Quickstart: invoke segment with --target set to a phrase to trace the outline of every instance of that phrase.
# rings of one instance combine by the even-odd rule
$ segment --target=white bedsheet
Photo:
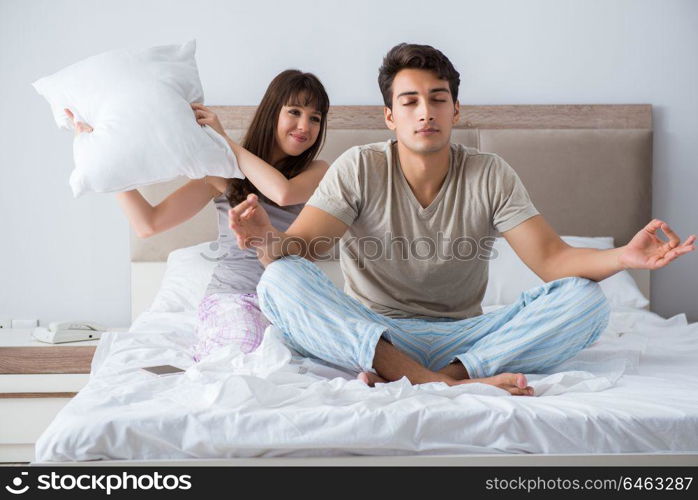
[[[490,385],[470,384],[452,387],[436,383],[413,386],[405,379],[371,388],[354,379],[353,374],[295,355],[281,342],[279,333],[271,327],[258,350],[246,356],[233,347],[222,350],[196,365],[188,353],[195,337],[193,313],[143,313],[127,333],[106,333],[94,357],[89,384],[64,407],[36,443],[36,462],[107,459],[155,459],[299,456],[505,453],[654,453],[698,452],[698,373],[698,323],[687,324],[684,314],[667,319],[640,309],[614,310],[608,328],[596,344],[546,374],[528,375],[537,397],[515,397]],[[182,375],[155,379],[137,367],[172,363],[188,370]]]

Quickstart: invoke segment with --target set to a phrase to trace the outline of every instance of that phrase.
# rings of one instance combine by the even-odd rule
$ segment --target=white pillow
[[[207,242],[175,250],[168,255],[166,270],[160,287],[149,309],[150,312],[173,312],[196,311],[200,302],[203,298],[217,262],[218,251],[216,242]]]
[[[59,127],[72,129],[72,124],[63,111],[70,108],[77,120],[88,123],[94,130],[90,133],[81,133],[75,138],[73,147],[75,167],[69,179],[75,198],[86,192],[113,192],[133,189],[144,185],[168,181],[178,176],[201,178],[207,175],[226,177],[244,177],[227,142],[208,126],[202,127],[197,123],[190,103],[203,101],[204,97],[194,56],[196,45],[193,40],[182,45],[170,45],[138,50],[116,50],[90,57],[34,82],[33,86],[51,105],[54,119]]]
[[[517,300],[521,292],[543,284],[543,281],[526,266],[503,237],[498,237],[492,248],[498,252],[499,256],[489,262],[489,278],[482,306],[507,305]],[[639,289],[635,281],[627,271],[622,271],[598,283],[613,307],[624,306],[642,308],[650,303]],[[613,237],[591,237],[561,236],[562,240],[571,246],[601,249],[609,249],[614,248]]]
[[[219,257],[225,254],[225,250],[218,247],[217,241],[211,241],[175,250],[169,254],[166,268],[161,285],[149,309],[150,312],[173,312],[196,311],[204,295]],[[338,288],[342,289],[344,281],[339,261],[319,261],[315,263],[326,273]]]

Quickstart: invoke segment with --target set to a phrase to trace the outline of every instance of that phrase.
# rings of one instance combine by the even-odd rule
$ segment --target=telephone
[[[41,327],[37,327],[34,331],[33,336],[39,341],[53,344],[69,342],[96,340],[100,338],[102,332],[106,331],[106,328],[93,322],[81,321],[68,321],[66,322],[51,322],[47,328]]]

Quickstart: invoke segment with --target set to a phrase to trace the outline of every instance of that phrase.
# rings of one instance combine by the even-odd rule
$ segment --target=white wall
[[[295,67],[314,72],[323,80],[334,104],[381,104],[376,78],[382,56],[394,44],[404,41],[432,44],[445,52],[462,74],[461,102],[469,104],[649,103],[654,106],[654,216],[668,220],[682,237],[697,232],[698,142],[698,3],[691,1],[467,1],[430,3],[413,1],[244,1],[74,1],[0,0],[0,95],[4,96],[0,118],[0,318],[39,318],[44,322],[62,318],[89,318],[119,327],[129,323],[128,226],[112,195],[88,195],[74,201],[67,184],[72,162],[70,133],[55,128],[46,103],[29,85],[32,81],[83,58],[112,48],[141,47],[197,39],[200,72],[208,104],[257,104],[269,80],[282,69]],[[698,251],[653,274],[652,299],[655,311],[666,316],[686,312],[691,321],[698,321]]]

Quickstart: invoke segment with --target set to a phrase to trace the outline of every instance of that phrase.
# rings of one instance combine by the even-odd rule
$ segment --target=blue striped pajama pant
[[[565,361],[595,341],[608,324],[610,306],[598,283],[584,278],[570,277],[549,282],[521,293],[516,302],[489,313],[461,320],[445,318],[425,319],[417,318],[397,319],[378,314],[337,288],[315,264],[299,256],[288,256],[271,263],[264,272],[257,288],[260,308],[266,316],[283,334],[285,343],[304,356],[320,359],[348,370],[374,372],[373,359],[377,342],[382,336],[401,351],[431,370],[438,371],[457,359],[461,361],[471,378],[489,377],[503,372],[537,373]]]

